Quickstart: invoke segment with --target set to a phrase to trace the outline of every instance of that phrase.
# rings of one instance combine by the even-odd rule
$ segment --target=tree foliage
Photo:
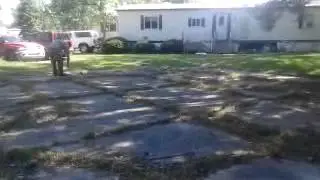
[[[298,28],[303,28],[303,26],[305,19],[307,15],[306,9],[306,5],[307,5],[312,1],[310,0],[283,0],[284,3],[287,9],[291,12],[295,14],[297,19],[296,20],[298,24]]]
[[[284,11],[287,11],[291,13],[296,15],[296,19],[297,23],[299,29],[303,28],[303,25],[307,14],[306,9],[306,5],[307,5],[312,1],[310,0],[271,0],[269,1],[256,7],[254,11],[254,14],[257,20],[259,20],[263,29],[269,31],[273,29],[277,21],[282,15]]]
[[[97,8],[91,5],[91,1],[93,2],[93,0],[68,0],[69,1],[63,0],[52,0],[50,4],[48,5],[48,9],[50,13],[52,18],[54,18],[56,22],[56,26],[59,26],[58,29],[66,30],[77,29],[88,29],[95,25],[96,22],[92,20],[94,20],[97,14]]]
[[[151,3],[169,2],[176,3],[188,2],[190,0],[48,0],[20,0],[20,3],[14,12],[15,20],[14,26],[21,28],[23,32],[30,32],[36,30],[66,30],[87,29],[91,29],[95,27],[100,27],[101,32],[105,32],[108,24],[113,24],[116,20],[115,15],[111,11],[116,7],[122,4]]]
[[[21,33],[22,35],[39,29],[40,19],[40,12],[36,5],[34,0],[20,0],[20,3],[17,8],[14,14],[15,18],[15,26],[21,28]]]

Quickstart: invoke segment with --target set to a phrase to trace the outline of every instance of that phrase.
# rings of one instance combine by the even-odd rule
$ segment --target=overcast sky
[[[2,23],[8,24],[12,23],[13,20],[11,8],[15,8],[17,5],[19,1],[20,0],[0,0],[0,5],[2,8],[2,10],[0,12],[0,19],[4,22]]]
[[[13,21],[14,20],[12,16],[12,8],[16,8],[19,2],[19,0],[0,0],[0,5],[2,8],[2,10],[0,12],[0,21],[1,19],[3,23],[7,24],[11,24]],[[217,3],[222,4],[220,3],[231,5],[232,7],[232,4],[247,4],[251,5],[256,3],[260,3],[265,1],[267,0],[199,0],[206,3],[215,4]],[[47,0],[43,0],[45,1]]]

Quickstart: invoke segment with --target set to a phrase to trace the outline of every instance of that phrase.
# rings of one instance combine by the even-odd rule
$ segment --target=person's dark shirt
[[[48,50],[50,55],[52,56],[56,54],[57,53],[63,52],[61,51],[63,50],[65,50],[63,51],[68,52],[69,48],[68,43],[64,42],[66,41],[60,40],[55,40],[49,45]]]

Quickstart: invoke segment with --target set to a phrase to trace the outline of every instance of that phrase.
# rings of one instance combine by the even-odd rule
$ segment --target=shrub
[[[127,40],[123,38],[119,37],[114,37],[116,38],[112,38],[105,40],[105,41],[102,46],[102,52],[108,54],[125,53],[129,51]]]
[[[184,49],[183,41],[181,40],[171,39],[173,40],[169,40],[162,43],[160,47],[161,51],[161,52],[166,53],[182,53]]]
[[[138,53],[152,53],[156,52],[156,46],[152,43],[139,43],[135,45],[135,52]]]

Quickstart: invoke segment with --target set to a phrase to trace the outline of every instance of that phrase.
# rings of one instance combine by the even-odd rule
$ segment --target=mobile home
[[[197,48],[202,51],[213,52],[238,52],[241,48],[259,45],[267,49],[274,48],[281,51],[320,51],[320,6],[314,4],[307,7],[307,16],[302,27],[298,28],[296,15],[289,12],[284,12],[276,22],[274,28],[268,31],[261,27],[261,23],[252,12],[257,7],[222,7],[208,6],[197,4],[175,4],[165,3],[163,4],[155,4],[127,5],[117,8],[118,20],[117,34],[131,41],[138,41],[145,40],[150,42],[159,43],[171,39],[179,39],[183,40],[187,48]]]

